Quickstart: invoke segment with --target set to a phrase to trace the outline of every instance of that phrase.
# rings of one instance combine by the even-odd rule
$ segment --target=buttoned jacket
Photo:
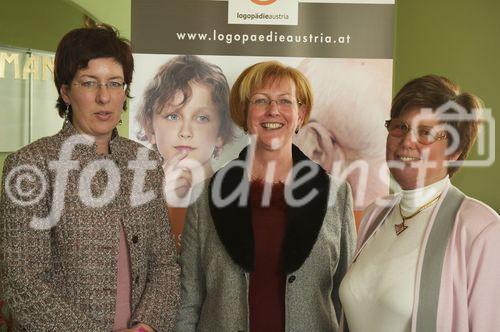
[[[218,198],[225,199],[241,189],[240,184],[248,186],[245,159],[248,151],[244,150],[237,159],[220,170],[202,186],[202,193],[195,203],[188,208],[187,219],[182,237],[181,260],[181,307],[176,327],[178,332],[211,331],[225,332],[249,331],[249,309],[248,305],[249,277],[254,267],[254,246],[251,211],[247,195],[242,205],[239,197],[228,204],[217,202]],[[293,206],[287,201],[287,222],[283,247],[283,272],[286,278],[285,303],[285,331],[337,331],[340,312],[340,303],[338,297],[338,288],[354,250],[355,232],[351,192],[348,184],[332,180],[321,167],[309,160],[299,149],[293,146],[293,165],[308,165],[305,169],[313,171],[314,175],[290,192],[298,201],[311,193],[310,199]],[[305,179],[305,173],[299,170],[293,184]]]
[[[70,123],[66,123],[58,134],[41,139],[8,156],[3,171],[3,190],[0,203],[0,267],[4,298],[12,311],[18,330],[41,331],[111,331],[114,322],[117,288],[117,258],[119,250],[120,225],[123,225],[130,259],[132,322],[144,322],[158,331],[168,331],[172,329],[179,302],[179,270],[174,244],[169,232],[166,205],[161,192],[163,173],[160,167],[143,168],[144,180],[141,187],[141,172],[136,170],[148,163],[136,161],[140,150],[157,165],[159,161],[155,153],[130,140],[121,137],[114,131],[109,155],[97,155],[96,146],[78,134]],[[39,197],[27,203],[27,193]],[[149,192],[152,196],[141,201],[138,197]],[[25,193],[16,197],[16,191]],[[64,159],[70,160],[63,163],[59,161]]]

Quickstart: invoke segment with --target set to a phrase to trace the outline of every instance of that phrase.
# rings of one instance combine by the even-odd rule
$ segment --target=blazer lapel
[[[249,272],[254,269],[254,242],[249,193],[249,186],[247,173],[247,169],[238,164],[247,159],[246,158],[248,146],[240,154],[238,158],[224,167],[228,169],[225,174],[221,173],[223,169],[216,172],[210,181],[208,189],[209,195],[209,206],[214,225],[218,235],[227,252],[234,262],[242,267],[245,271]],[[224,200],[237,191],[240,185],[243,185],[242,197],[240,196],[219,207],[214,197],[219,197]],[[220,188],[215,185],[215,181],[220,181]],[[220,193],[215,192],[219,189]]]
[[[427,241],[420,278],[420,284],[419,299],[416,323],[416,331],[436,331],[437,316],[439,297],[439,292],[441,285],[441,278],[444,259],[449,239],[453,230],[457,214],[464,199],[465,195],[455,187],[450,185],[447,193],[440,205],[429,235]]]
[[[298,172],[294,172],[294,184],[310,172],[314,175],[311,179],[294,188],[285,187],[285,190],[290,190],[290,193],[294,200],[300,200],[310,195],[313,199],[306,199],[304,204],[299,204],[296,206],[287,201],[287,216],[288,220],[283,247],[283,271],[288,274],[299,269],[308,257],[316,241],[327,211],[330,185],[330,180],[328,175],[320,166],[309,159],[294,145],[292,151],[294,169],[298,168]]]

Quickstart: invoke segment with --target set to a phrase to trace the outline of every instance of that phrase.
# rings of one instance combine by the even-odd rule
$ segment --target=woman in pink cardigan
[[[341,284],[340,296],[344,311],[343,331],[363,331],[444,331],[449,332],[482,331],[500,331],[498,308],[500,298],[500,216],[489,207],[465,195],[450,183],[450,179],[464,161],[476,137],[479,119],[475,112],[482,106],[476,97],[468,93],[461,93],[456,85],[444,77],[430,75],[412,80],[401,89],[393,100],[390,120],[386,121],[388,132],[386,157],[392,176],[402,190],[396,194],[380,199],[366,210],[362,221],[354,260]]]

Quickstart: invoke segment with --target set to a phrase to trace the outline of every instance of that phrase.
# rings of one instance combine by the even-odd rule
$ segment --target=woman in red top
[[[198,200],[188,209],[181,254],[182,274],[182,302],[176,331],[337,331],[339,312],[338,288],[354,248],[354,229],[351,192],[348,184],[334,182],[321,167],[307,158],[292,142],[294,136],[308,119],[312,105],[312,92],[308,81],[299,71],[276,62],[262,62],[249,67],[238,77],[231,91],[230,104],[232,120],[250,136],[251,144],[241,152],[239,157],[221,169],[206,183]]]

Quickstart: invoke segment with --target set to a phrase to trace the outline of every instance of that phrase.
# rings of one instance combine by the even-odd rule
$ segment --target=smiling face
[[[247,126],[249,133],[256,136],[256,148],[272,151],[284,149],[291,150],[292,140],[295,130],[301,126],[303,122],[305,113],[304,107],[299,105],[297,99],[295,85],[290,79],[280,79],[264,85],[263,87],[255,90],[251,95],[248,107]],[[268,104],[269,100],[272,103]]]
[[[413,108],[402,112],[398,119],[407,123],[410,127],[417,126],[401,137],[397,137],[388,135],[386,147],[386,157],[388,162],[394,161],[399,163],[400,167],[391,167],[391,173],[402,189],[408,190],[429,185],[442,179],[448,174],[445,161],[450,160],[456,160],[459,154],[459,152],[447,157],[446,152],[448,145],[448,139],[444,138],[435,141],[431,144],[423,144],[417,141],[415,132],[420,131],[423,135],[425,128],[435,128],[440,125],[440,121],[435,114],[419,119],[418,123],[414,122],[414,119],[421,114],[421,110]],[[421,181],[419,178],[419,172],[425,172]],[[426,161],[429,165],[425,165]]]
[[[122,88],[108,88],[103,84],[124,83],[124,75],[122,66],[112,58],[97,58],[89,61],[87,67],[82,69],[78,70],[70,86],[64,84],[61,88],[61,95],[65,103],[71,105],[72,111],[72,124],[78,132],[92,136],[98,139],[110,139],[113,130],[118,124],[126,97],[125,92]],[[88,87],[96,83],[99,85],[92,89]]]
[[[212,92],[210,88],[205,85],[191,82],[190,85],[192,92],[190,99],[180,108],[175,106],[181,104],[184,98],[182,92],[178,91],[175,95],[172,100],[167,102],[160,111],[155,113],[153,117],[152,127],[153,131],[149,136],[150,143],[156,144],[158,150],[163,157],[168,160],[178,153],[184,152],[188,153],[186,158],[193,159],[197,161],[207,168],[211,168],[210,161],[215,149],[222,147],[223,142],[219,135],[220,120],[219,116],[219,112],[212,100]]]

